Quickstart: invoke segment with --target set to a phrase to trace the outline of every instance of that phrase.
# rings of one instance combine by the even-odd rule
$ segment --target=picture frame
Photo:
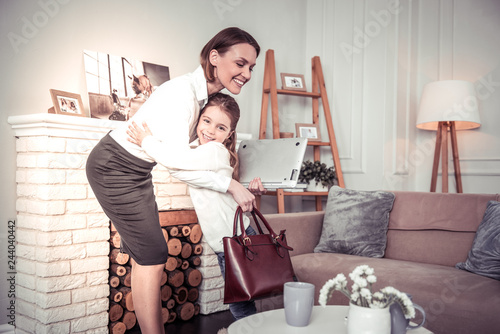
[[[153,63],[122,55],[84,49],[83,55],[89,105],[89,117],[117,121],[126,121],[134,115],[159,86],[170,79],[170,68],[164,65]]]
[[[52,89],[50,91],[53,103],[53,107],[49,109],[49,113],[68,115],[74,116],[87,117],[84,113],[84,108],[81,96],[78,94],[63,91]]]
[[[296,123],[296,136],[302,138],[308,138],[308,141],[312,141],[316,142],[317,141],[321,141],[321,137],[320,130],[318,124]]]
[[[284,90],[303,91],[307,91],[306,88],[305,82],[304,75],[296,74],[285,73],[281,73],[282,89]]]

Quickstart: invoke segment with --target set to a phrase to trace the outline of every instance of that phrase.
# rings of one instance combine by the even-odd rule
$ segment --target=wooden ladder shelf
[[[312,98],[312,124],[319,124],[319,101],[321,98],[328,134],[329,142],[317,142],[309,141],[308,146],[313,146],[314,161],[320,160],[320,148],[323,146],[330,146],[339,187],[345,188],[343,175],[340,163],[332,120],[320,58],[316,56],[312,58],[312,92],[307,92],[282,89],[277,89],[274,50],[270,49],[266,53],[264,73],[259,139],[266,139],[266,134],[269,100],[271,104],[272,138],[276,139],[280,138],[278,103],[278,94]],[[316,210],[321,212],[322,208],[321,197],[329,194],[326,192],[287,192],[286,189],[277,189],[276,191],[268,192],[267,195],[276,195],[278,204],[278,213],[285,213],[284,196],[316,196]]]

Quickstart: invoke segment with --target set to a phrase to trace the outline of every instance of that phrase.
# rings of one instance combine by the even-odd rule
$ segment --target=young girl
[[[120,234],[122,243],[122,250],[130,255],[132,266],[132,287],[135,312],[142,332],[149,334],[164,334],[164,329],[161,314],[160,283],[168,253],[167,244],[162,236],[151,173],[156,163],[142,148],[128,141],[126,132],[129,123],[134,121],[139,124],[147,122],[154,136],[163,143],[162,150],[170,159],[165,165],[171,168],[194,170],[185,181],[179,174],[178,179],[223,193],[229,193],[245,211],[252,210],[256,197],[242,185],[232,178],[198,168],[192,161],[200,161],[195,155],[196,151],[189,148],[190,138],[194,138],[194,132],[200,111],[206,104],[209,96],[217,93],[223,89],[227,89],[233,94],[239,94],[242,88],[251,78],[251,73],[260,51],[259,45],[251,35],[236,27],[230,27],[219,32],[204,46],[200,54],[200,66],[193,72],[168,81],[158,87],[130,120],[108,134],[96,145],[88,157],[86,169],[89,183],[99,203]]]
[[[238,180],[238,160],[236,150],[236,135],[235,130],[240,114],[239,106],[234,99],[226,94],[218,93],[209,99],[208,103],[202,111],[196,129],[198,139],[191,143],[191,147],[196,148],[198,156],[202,154],[205,158],[200,162],[206,170],[211,170],[222,176],[231,177]],[[224,256],[222,238],[233,236],[233,222],[236,209],[238,205],[234,200],[231,195],[190,185],[190,193],[195,210],[206,241],[217,255],[223,278],[225,271]],[[133,122],[128,131],[131,142],[141,145],[144,139],[151,141],[146,152],[152,156],[157,162],[162,163],[165,153],[161,151],[161,144],[151,136],[148,126],[144,124],[144,131]],[[230,304],[230,309],[236,320],[257,312],[253,301]],[[255,194],[261,194],[265,191],[259,178],[255,178],[248,188]],[[172,176],[176,177],[181,176],[184,180],[189,179],[190,171],[170,169]],[[253,228],[249,226],[249,218],[244,215],[244,225],[248,235],[256,234]]]

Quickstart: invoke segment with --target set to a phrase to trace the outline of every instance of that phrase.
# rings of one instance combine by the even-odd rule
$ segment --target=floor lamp
[[[442,179],[442,193],[448,193],[448,132],[450,133],[454,170],[457,192],[462,194],[463,190],[462,185],[457,142],[456,131],[478,128],[480,125],[480,121],[478,109],[478,103],[473,84],[467,81],[453,80],[448,80],[444,81],[437,81],[429,83],[424,87],[420,103],[417,119],[417,128],[436,131],[436,141],[430,191],[435,193],[436,187],[440,155],[441,155]]]

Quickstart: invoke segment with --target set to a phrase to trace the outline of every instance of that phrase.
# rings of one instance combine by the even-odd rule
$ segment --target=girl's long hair
[[[238,123],[240,116],[240,111],[239,106],[233,97],[223,93],[218,93],[210,97],[200,116],[207,107],[213,106],[218,107],[224,112],[225,112],[230,119],[230,131],[232,131],[231,135],[223,142],[223,144],[229,152],[230,156],[230,164],[233,169],[233,173],[232,178],[239,182],[239,162],[236,150],[237,139],[236,132],[236,127]]]

